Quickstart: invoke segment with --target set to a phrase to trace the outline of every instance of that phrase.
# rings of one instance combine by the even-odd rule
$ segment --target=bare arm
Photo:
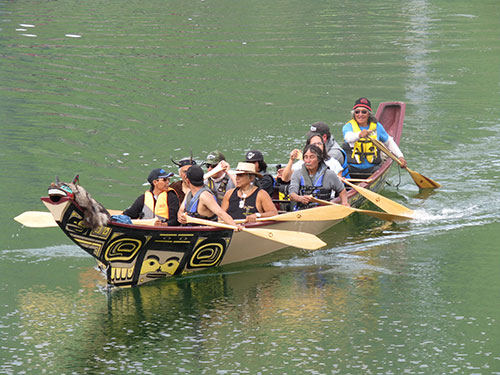
[[[184,215],[185,211],[185,207],[186,203],[187,193],[180,207],[177,215],[179,223],[183,224],[187,224],[187,222]]]
[[[341,200],[341,204],[345,206],[350,206],[348,202],[347,193],[346,189],[343,189],[339,194],[339,196]]]
[[[234,188],[229,190],[225,193],[223,200],[221,204],[221,207],[223,211],[227,212],[229,205],[229,199],[231,196],[234,190]]]
[[[200,203],[204,206],[224,222],[231,225],[235,226],[237,225],[234,221],[232,217],[223,210],[217,203],[213,196],[208,192],[206,191],[201,194],[200,199]]]
[[[292,172],[292,168],[294,161],[299,157],[300,151],[297,149],[295,149],[291,151],[289,160],[286,166],[283,171],[281,179],[285,182],[289,182],[291,180]]]
[[[257,197],[256,204],[258,211],[261,215],[261,217],[270,217],[278,215],[278,212],[268,193],[263,190],[259,190]],[[246,217],[246,222],[255,222],[257,218],[257,214],[253,214]]]

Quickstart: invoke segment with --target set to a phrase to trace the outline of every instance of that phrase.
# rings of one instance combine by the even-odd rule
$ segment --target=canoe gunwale
[[[130,287],[160,278],[255,258],[286,247],[287,246],[265,238],[258,242],[254,238],[250,238],[248,233],[207,226],[177,226],[128,224],[111,221],[105,226],[92,230],[83,226],[83,212],[74,199],[67,197],[53,197],[47,196],[41,198],[64,233],[82,249],[95,258],[106,274],[108,284],[113,286]],[[405,102],[386,102],[380,104],[377,111],[377,118],[398,144],[401,136],[405,110]],[[293,230],[319,234],[342,220],[308,221],[289,221],[266,220],[245,225],[251,228],[268,227],[274,229]],[[393,161],[388,157],[376,172],[370,176],[369,182],[360,182],[359,186],[375,191],[382,190],[384,183]],[[365,198],[352,188],[348,193],[349,202],[354,207],[359,207],[365,202]],[[393,117],[393,121],[384,123],[384,119]]]

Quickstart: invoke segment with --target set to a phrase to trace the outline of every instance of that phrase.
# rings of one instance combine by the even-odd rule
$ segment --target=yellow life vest
[[[361,138],[357,141],[355,143],[351,153],[350,158],[352,164],[361,164],[365,160],[371,164],[376,164],[380,163],[380,158],[378,150],[371,140],[372,138],[377,139],[377,123],[371,122],[368,130],[373,132],[369,136],[365,138]],[[353,119],[349,122],[352,126],[353,132],[362,132],[357,122]]]
[[[167,190],[159,194],[157,198],[156,203],[153,195],[151,191],[146,191],[144,195],[144,205],[143,212],[144,214],[143,219],[151,219],[157,217],[161,220],[169,220],[168,193],[170,191],[174,191],[177,196],[177,193],[174,189],[168,188]]]

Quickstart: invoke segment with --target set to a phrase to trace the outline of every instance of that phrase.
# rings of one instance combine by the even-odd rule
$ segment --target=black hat
[[[260,151],[254,150],[252,151],[248,151],[246,154],[246,162],[253,162],[264,161],[264,159],[263,155]]]
[[[363,107],[368,109],[371,113],[372,112],[371,103],[368,99],[363,97],[364,98],[359,98],[355,103],[353,107],[353,110],[359,107]]]
[[[202,186],[204,182],[204,181],[203,177],[204,173],[201,167],[197,165],[193,165],[187,170],[186,175],[191,184],[195,186]]]
[[[156,169],[153,169],[150,173],[147,180],[151,184],[154,182],[152,181],[162,178],[168,178],[174,175],[175,174],[171,172],[167,173],[164,169],[160,168]]]
[[[310,126],[310,130],[307,134],[308,139],[309,138],[313,135],[323,135],[325,134],[330,135],[330,129],[328,125],[322,122],[316,122]]]
[[[195,165],[197,164],[195,160],[192,159],[192,157],[186,157],[181,159],[177,162],[172,159],[171,160],[172,162],[180,168],[189,165]]]

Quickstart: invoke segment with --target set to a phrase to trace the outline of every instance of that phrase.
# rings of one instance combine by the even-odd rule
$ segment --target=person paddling
[[[373,114],[371,103],[368,99],[363,97],[356,100],[351,113],[353,118],[347,123],[343,127],[344,142],[342,146],[346,153],[350,173],[352,177],[361,178],[367,178],[377,170],[382,163],[382,158],[379,151],[370,139],[375,138],[384,144],[400,161],[401,168],[406,168],[407,163],[399,147],[390,135],[386,131],[382,125]]]
[[[229,174],[230,166],[226,160],[224,155],[220,151],[216,150],[207,155],[207,159],[204,163],[207,167],[207,173],[212,171],[216,167],[219,165],[222,167],[222,170],[213,175],[205,181],[206,186],[211,189],[213,193],[216,197],[218,204],[221,204],[223,198],[227,190],[231,189],[235,187],[235,181],[233,175]]]
[[[215,221],[219,218],[226,223],[235,226],[236,224],[231,216],[226,213],[218,204],[210,189],[204,185],[203,178],[204,173],[201,167],[197,165],[193,165],[186,171],[187,181],[190,191],[186,195],[182,203],[178,213],[178,219],[181,224],[187,224],[185,214],[195,217]]]
[[[340,197],[342,205],[349,206],[346,189],[336,173],[329,169],[324,162],[323,150],[313,144],[309,144],[304,148],[303,155],[304,164],[302,165],[301,169],[293,172],[289,188],[290,198],[293,201],[298,202],[298,208],[303,208],[310,207],[311,199],[313,197],[325,200],[330,200],[336,196]]]
[[[254,163],[239,162],[235,172],[236,178],[236,188],[230,190],[225,194],[221,208],[225,211],[234,219],[245,219],[246,222],[255,222],[258,218],[276,216],[278,212],[268,193],[256,185],[256,178],[262,178],[261,174],[257,172]]]

